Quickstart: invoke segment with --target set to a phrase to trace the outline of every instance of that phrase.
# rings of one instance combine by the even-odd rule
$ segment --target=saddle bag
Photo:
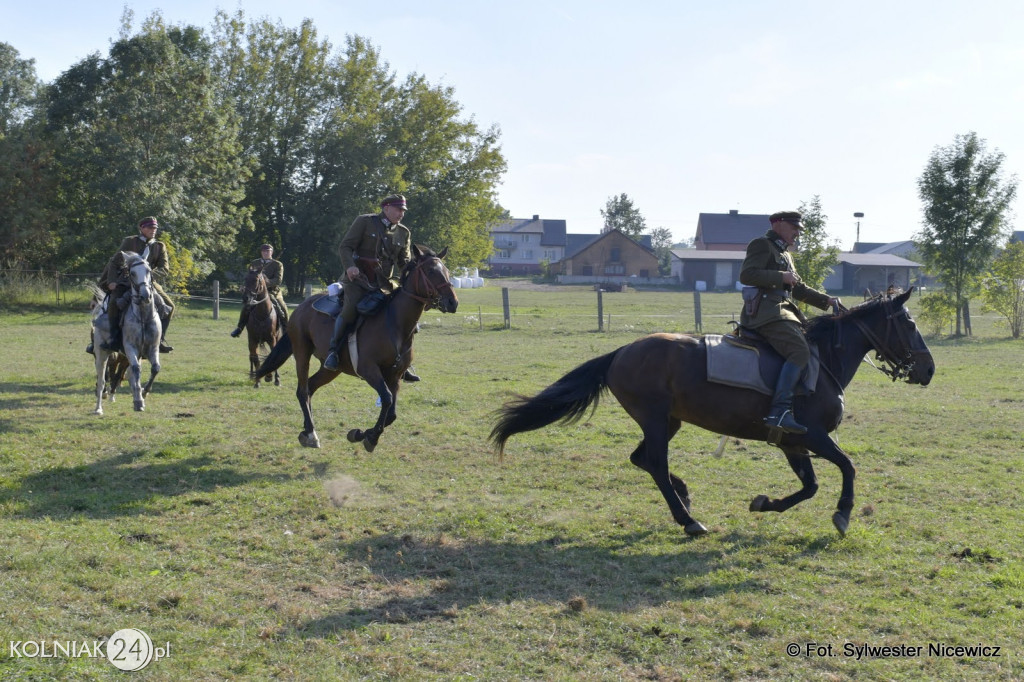
[[[368,317],[373,315],[380,311],[384,306],[387,300],[387,296],[381,289],[373,289],[368,292],[361,298],[356,307],[359,314]]]

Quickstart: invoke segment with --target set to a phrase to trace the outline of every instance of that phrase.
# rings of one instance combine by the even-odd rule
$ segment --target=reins
[[[853,321],[871,345],[876,354],[876,359],[885,366],[877,366],[866,356],[865,361],[870,365],[895,381],[909,377],[914,365],[914,355],[918,352],[913,349],[904,325],[896,324],[896,319],[909,316],[904,306],[897,311],[890,310],[890,301],[886,300],[881,303],[885,312],[886,327],[884,340],[879,338],[863,320],[855,317]],[[904,353],[902,357],[887,343],[891,337],[893,326]]]

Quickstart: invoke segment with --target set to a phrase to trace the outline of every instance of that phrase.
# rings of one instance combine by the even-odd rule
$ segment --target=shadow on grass
[[[771,575],[755,575],[740,566],[748,561],[731,555],[718,543],[681,539],[678,551],[648,555],[634,550],[643,546],[651,532],[634,532],[612,536],[600,544],[581,544],[557,537],[530,543],[424,541],[387,534],[343,544],[341,552],[354,557],[366,557],[376,585],[381,585],[381,601],[300,624],[295,634],[302,637],[321,638],[337,632],[362,628],[372,624],[423,622],[455,618],[460,606],[528,600],[564,606],[566,616],[577,610],[636,611],[674,601],[701,600],[722,594],[769,593],[773,591]],[[803,553],[817,553],[829,545],[816,537],[803,540]],[[757,538],[745,536],[739,544],[749,546]]]
[[[79,517],[100,519],[158,513],[148,505],[157,498],[216,491],[223,488],[243,485],[256,480],[291,480],[291,476],[242,473],[232,467],[214,466],[215,460],[208,456],[178,458],[168,461],[154,461],[154,456],[144,451],[133,451],[85,465],[48,468],[26,476],[0,491],[0,506],[8,506],[14,510],[13,517],[64,519]]]

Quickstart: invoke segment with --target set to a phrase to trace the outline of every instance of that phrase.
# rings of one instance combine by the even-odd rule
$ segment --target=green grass
[[[596,333],[596,294],[581,288],[552,293],[512,290],[513,330],[500,330],[501,291],[492,287],[461,291],[458,315],[428,314],[416,342],[416,367],[425,381],[402,387],[397,420],[372,455],[344,440],[348,428],[369,426],[377,414],[371,388],[344,376],[315,395],[314,410],[323,450],[301,449],[293,363],[286,364],[281,387],[250,387],[245,343],[228,337],[238,310],[224,309],[218,322],[200,305],[182,306],[170,336],[178,349],[167,357],[145,413],[133,413],[127,390],[95,417],[92,360],[83,353],[88,323],[84,304],[26,305],[0,313],[0,525],[0,674],[5,679],[120,679],[123,674],[103,660],[10,657],[9,641],[94,641],[122,628],[141,628],[172,653],[136,675],[148,679],[870,679],[1021,679],[1020,632],[1024,603],[1021,527],[1022,342],[1006,340],[987,318],[975,318],[972,339],[931,340],[938,375],[927,389],[894,383],[865,365],[847,392],[848,412],[837,438],[858,467],[856,506],[848,535],[839,539],[829,519],[839,494],[839,471],[818,462],[819,495],[784,514],[749,514],[746,506],[755,495],[791,493],[798,483],[779,452],[763,443],[730,441],[722,458],[712,457],[717,435],[685,427],[672,443],[672,467],[691,487],[695,514],[713,533],[691,541],[673,521],[651,478],[627,462],[640,430],[609,397],[589,420],[514,437],[501,464],[486,443],[495,410],[513,392],[535,393],[579,363],[657,329],[693,329],[692,293],[636,292],[603,295],[611,331]],[[739,295],[703,295],[704,331],[724,332]],[[843,655],[845,644],[924,646],[916,658],[865,658]],[[928,644],[1002,646],[999,658],[928,656]],[[832,647],[834,656],[803,655],[811,642]],[[477,311],[496,314],[480,328]]]

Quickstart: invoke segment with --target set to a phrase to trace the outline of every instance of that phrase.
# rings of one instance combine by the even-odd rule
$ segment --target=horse
[[[250,371],[250,377],[255,375],[261,363],[257,351],[260,345],[266,345],[272,351],[277,342],[280,331],[278,316],[273,304],[267,287],[266,278],[260,270],[250,268],[245,278],[242,294],[243,305],[249,307],[249,313],[246,323],[248,336]],[[274,386],[280,386],[280,380],[278,372],[274,370],[273,375]],[[269,382],[271,378],[268,374],[264,379]]]
[[[893,378],[925,386],[931,381],[936,365],[905,304],[914,288],[895,296],[880,295],[849,309],[811,319],[805,330],[810,345],[817,348],[821,366],[813,395],[796,396],[795,417],[808,431],[801,435],[787,433],[780,438],[762,422],[772,398],[754,391],[707,381],[707,348],[704,337],[680,334],[654,333],[582,364],[533,397],[517,395],[498,410],[498,420],[489,437],[501,458],[509,437],[558,422],[569,425],[596,409],[601,396],[607,389],[641,428],[644,436],[630,456],[630,462],[652,475],[674,518],[690,537],[708,533],[707,528],[691,516],[691,501],[686,483],[668,470],[668,444],[684,421],[727,437],[774,442],[779,447],[803,486],[796,492],[778,500],[758,494],[749,505],[750,512],[782,512],[817,494],[818,484],[809,453],[835,464],[842,474],[842,491],[832,521],[841,536],[846,534],[854,501],[855,468],[850,458],[828,435],[838,427],[844,412],[844,392],[868,351],[875,350],[883,371]]]
[[[155,293],[152,286],[152,272],[148,262],[135,253],[123,252],[124,266],[130,281],[131,305],[123,312],[122,333],[123,356],[127,360],[129,381],[133,395],[133,406],[136,411],[145,411],[145,401],[160,370],[159,349],[161,325],[154,299]],[[93,311],[93,337],[96,373],[96,402],[95,414],[103,415],[102,402],[107,384],[108,362],[114,354],[115,367],[122,361],[118,354],[103,350],[102,343],[109,339],[109,324],[104,306],[96,305]],[[150,362],[150,376],[144,387],[141,382],[141,360],[144,356]],[[94,296],[106,295],[94,287]],[[113,403],[113,390],[117,387],[111,384],[110,397]],[[116,368],[112,373],[116,377]]]
[[[304,427],[298,438],[302,446],[320,448],[320,440],[315,430],[311,410],[311,398],[318,389],[344,373],[361,378],[376,391],[380,399],[380,412],[375,425],[368,430],[352,429],[346,434],[349,442],[361,442],[368,452],[373,452],[384,429],[396,420],[397,397],[401,377],[413,361],[412,345],[419,320],[425,310],[435,307],[444,313],[456,313],[459,300],[453,290],[449,271],[443,263],[448,247],[437,253],[422,245],[413,245],[411,250],[413,257],[402,270],[398,289],[388,300],[384,309],[373,316],[361,318],[354,332],[358,345],[355,359],[351,354],[351,343],[345,344],[338,372],[322,368],[309,377],[310,358],[315,356],[322,364],[329,352],[335,319],[314,309],[314,305],[326,296],[318,293],[302,302],[289,317],[286,331],[256,373],[255,381],[278,369],[291,355],[295,355],[298,384],[296,394],[304,419]]]

